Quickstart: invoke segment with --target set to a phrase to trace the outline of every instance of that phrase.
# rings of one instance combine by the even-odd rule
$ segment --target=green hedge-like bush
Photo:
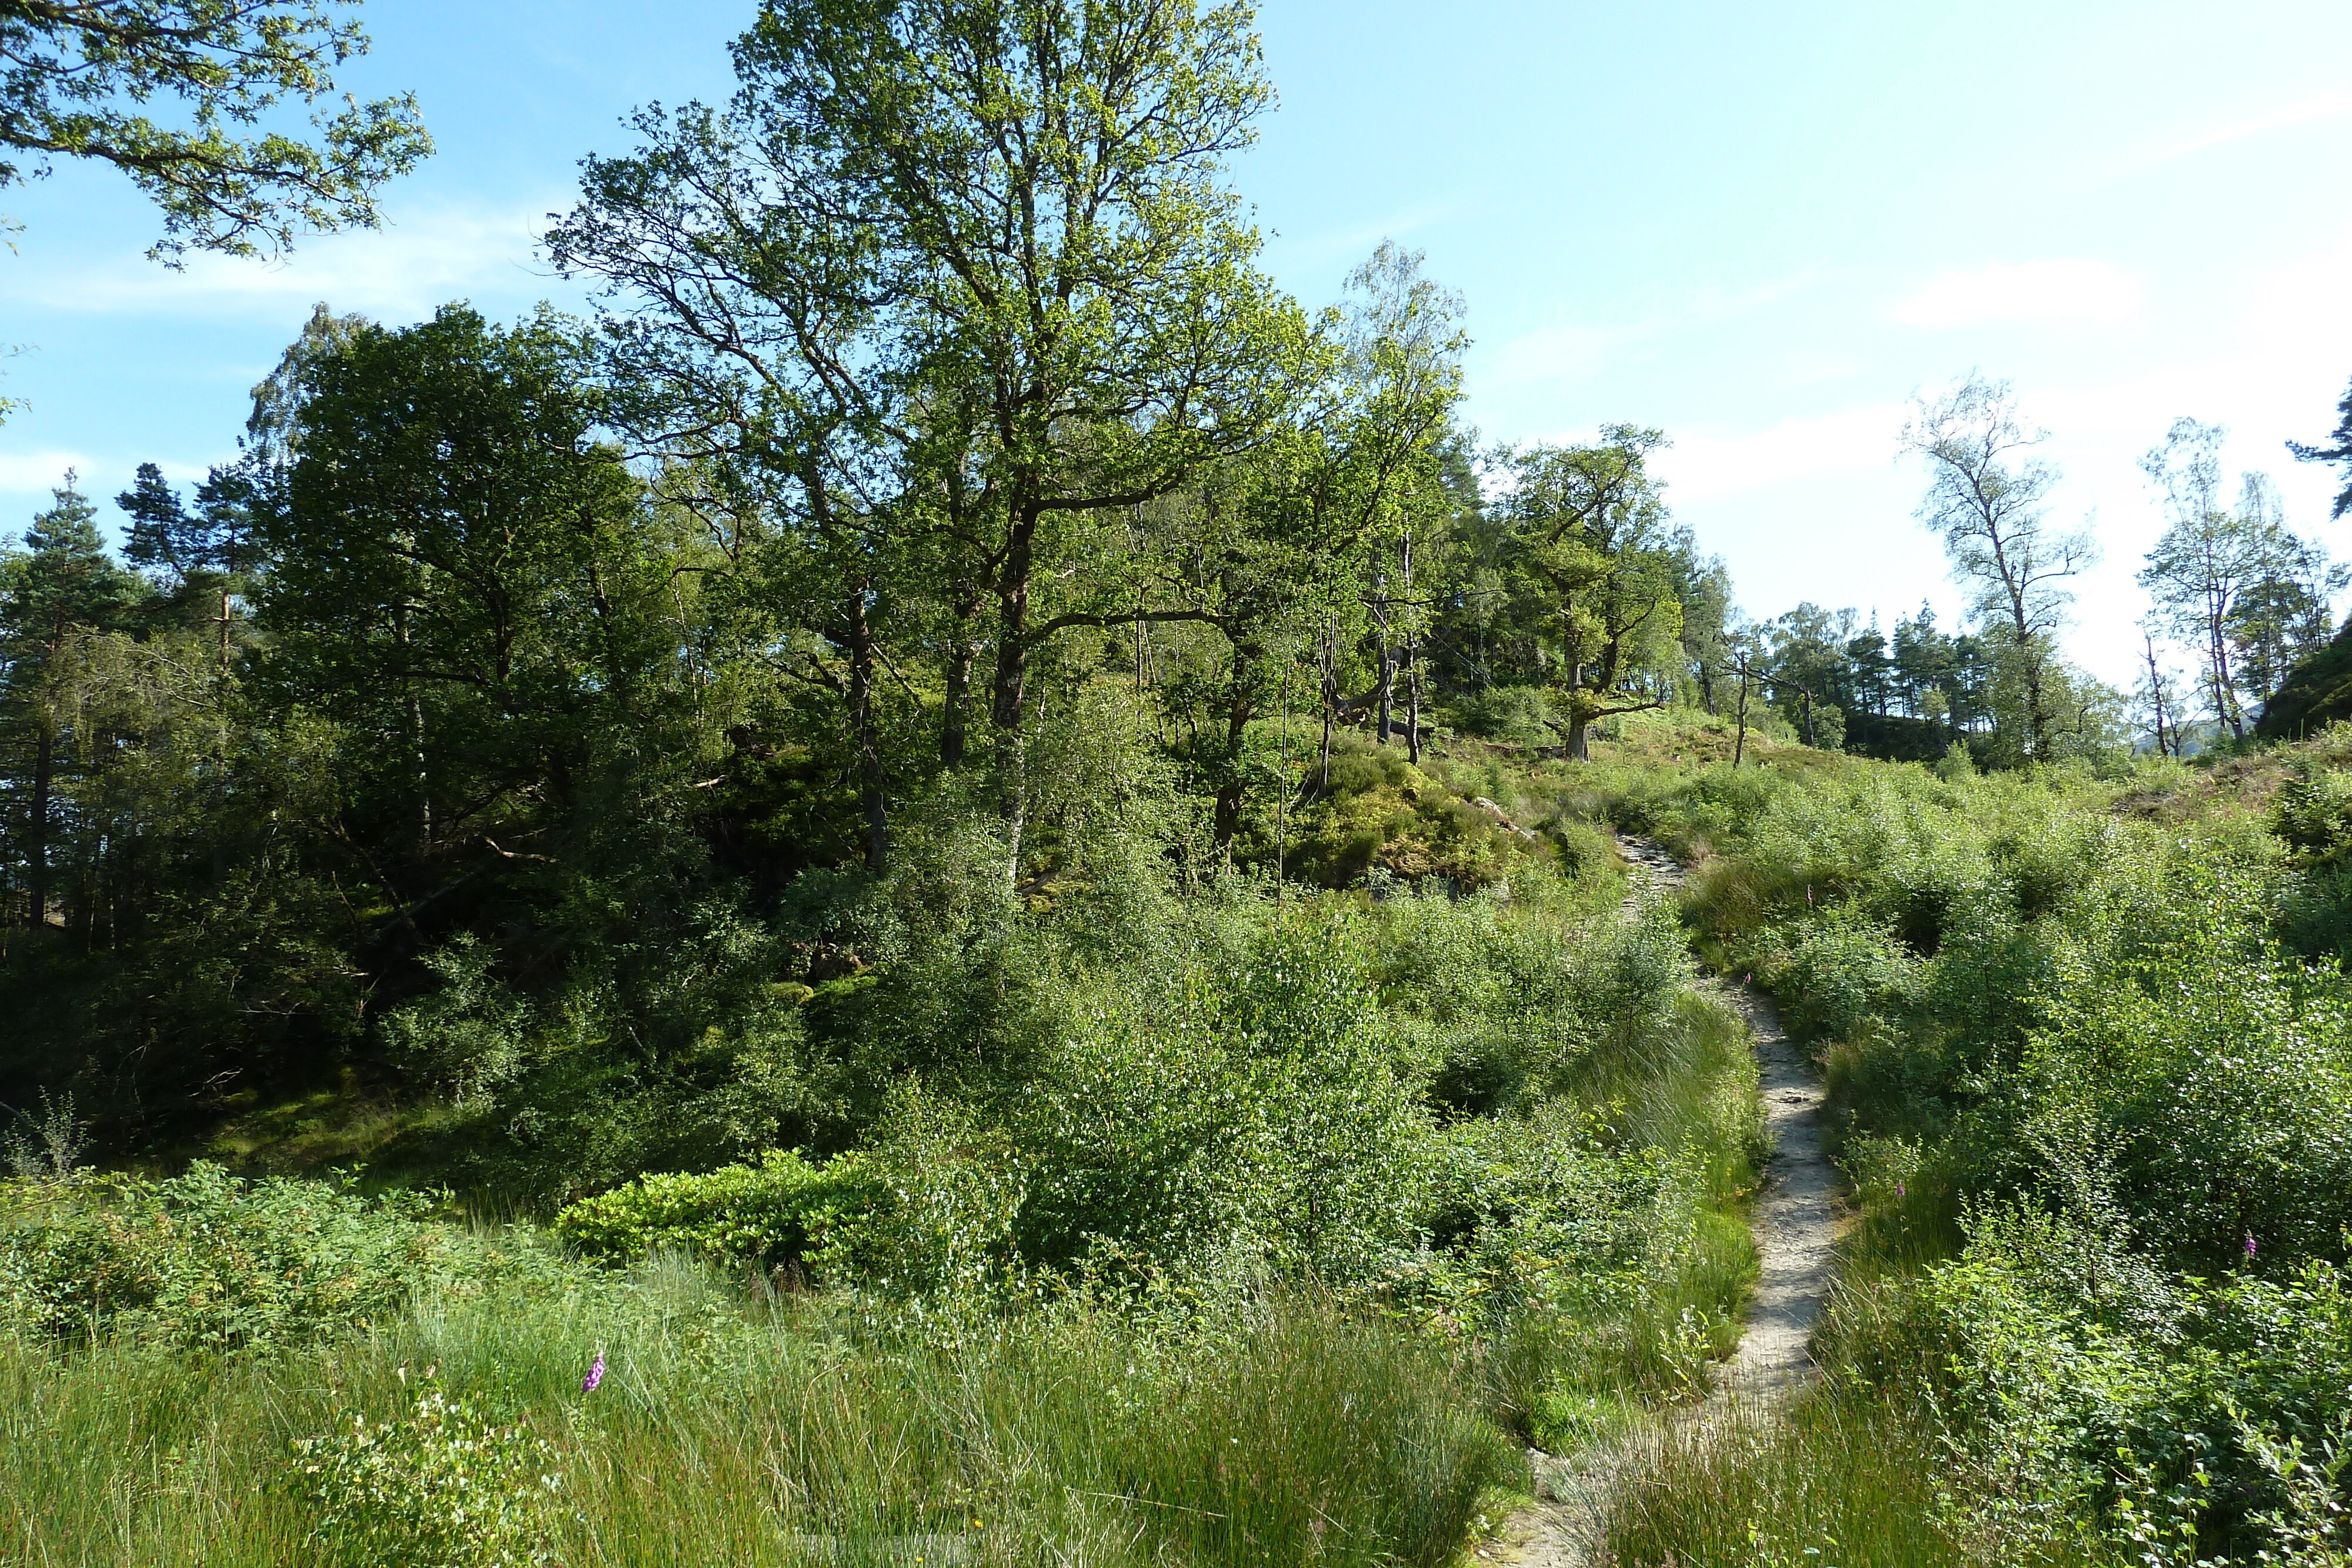
[[[567,1276],[561,1262],[525,1245],[493,1240],[427,1218],[439,1204],[434,1196],[398,1192],[373,1200],[342,1185],[288,1179],[249,1183],[201,1161],[182,1176],[158,1182],[130,1178],[57,1184],[0,1183],[0,1214],[16,1221],[0,1228],[0,1327],[47,1334],[131,1334],[174,1346],[248,1351],[390,1317],[424,1287],[467,1294],[503,1281],[560,1287]]]
[[[618,1261],[635,1260],[656,1250],[673,1249],[715,1258],[774,1264],[802,1260],[821,1249],[838,1221],[866,1206],[880,1191],[877,1178],[861,1160],[845,1156],[816,1166],[793,1151],[775,1150],[755,1164],[736,1165],[703,1174],[652,1174],[565,1207],[552,1222],[557,1238],[588,1257]]]

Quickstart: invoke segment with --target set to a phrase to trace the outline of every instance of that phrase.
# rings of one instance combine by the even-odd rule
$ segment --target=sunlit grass
[[[1717,1422],[1655,1426],[1624,1470],[1607,1519],[1607,1546],[1619,1568],[2100,1568],[2125,1559],[1992,1537],[1979,1525],[1961,1525],[1950,1493],[1966,1486],[1948,1450],[1887,1406],[1817,1394],[1769,1418],[1749,1410]]]
[[[718,1282],[676,1270],[621,1311],[593,1299],[424,1307],[378,1332],[264,1361],[199,1361],[120,1345],[47,1347],[0,1342],[0,1559],[46,1564],[278,1564],[311,1561],[309,1512],[283,1482],[290,1440],[347,1425],[352,1412],[398,1418],[425,1373],[501,1421],[521,1419],[554,1444],[564,1477],[563,1562],[694,1565],[940,1560],[971,1563],[1125,1562],[1443,1563],[1465,1534],[1483,1493],[1524,1482],[1524,1465],[1478,1412],[1476,1393],[1452,1355],[1302,1297],[1181,1343],[1150,1341],[1111,1319],[1080,1312],[977,1321],[943,1346],[874,1331],[835,1306],[745,1301]],[[612,1369],[595,1395],[580,1393],[581,1372],[600,1347]]]

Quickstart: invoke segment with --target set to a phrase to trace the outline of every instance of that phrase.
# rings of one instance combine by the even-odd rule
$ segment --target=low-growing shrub
[[[652,1174],[564,1207],[550,1226],[556,1239],[591,1258],[630,1262],[664,1249],[773,1265],[803,1260],[823,1245],[841,1218],[875,1197],[877,1184],[868,1166],[850,1157],[814,1166],[795,1151],[770,1151],[756,1164],[735,1165],[707,1173]]]
[[[562,1483],[553,1447],[523,1426],[493,1426],[462,1400],[449,1399],[429,1375],[407,1416],[376,1424],[355,1413],[350,1430],[296,1440],[290,1480],[317,1518],[309,1544],[320,1552],[319,1561],[349,1568],[532,1568],[552,1562]]]
[[[1854,906],[1846,904],[1817,920],[1802,922],[1776,933],[1765,970],[1770,981],[1790,999],[1782,1017],[1800,1038],[1845,1039],[1859,1033],[1871,1020],[1899,1015],[1916,981],[1917,963],[1889,932],[1872,922]]]
[[[182,1176],[158,1182],[127,1177],[71,1182],[19,1196],[17,1220],[0,1230],[0,1322],[37,1334],[130,1334],[170,1345],[226,1351],[255,1349],[383,1319],[401,1309],[420,1288],[474,1292],[504,1282],[561,1284],[562,1265],[514,1234],[498,1239],[429,1218],[441,1203],[434,1195],[395,1192],[372,1200],[347,1186],[281,1178],[248,1183],[201,1161]]]
[[[1940,1411],[1952,1435],[1987,1478],[1970,1506],[2011,1534],[2055,1540],[2084,1516],[2103,1521],[2115,1538],[2179,1548],[2156,1561],[2246,1560],[2287,1542],[2286,1531],[2306,1527],[2310,1489],[2284,1461],[2293,1453],[2324,1466],[2344,1436],[2345,1390],[2352,1385],[2352,1291],[2336,1265],[2311,1259],[2274,1277],[2251,1272],[2213,1280],[2164,1273],[2131,1249],[2116,1228],[2021,1206],[1991,1206],[1974,1214],[1962,1258],[1931,1270],[1878,1326],[1879,1340],[1909,1341],[1910,1355],[1876,1362],[1879,1387],[1911,1385],[1916,1403]]]

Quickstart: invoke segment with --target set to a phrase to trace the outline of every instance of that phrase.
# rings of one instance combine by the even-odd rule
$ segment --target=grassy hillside
[[[833,916],[847,973],[786,993],[792,1031],[756,1050],[835,1106],[826,1138],[738,1164],[645,1172],[665,1130],[627,1121],[533,1127],[534,1082],[565,1070],[558,1051],[497,1088],[417,1103],[320,1092],[308,1129],[283,1109],[231,1117],[208,1146],[246,1152],[247,1176],[203,1161],[168,1176],[63,1170],[32,1142],[0,1198],[0,1541],[42,1563],[560,1562],[1444,1562],[1527,1480],[1523,1446],[1566,1448],[1705,1386],[1706,1362],[1733,1344],[1753,1257],[1738,1210],[1758,1154],[1752,1066],[1737,1020],[1698,994],[1670,909],[1629,920],[1608,839],[1568,811],[1556,770],[1469,748],[1419,768],[1357,746],[1282,845],[1343,862],[1371,837],[1350,892],[1237,873],[1189,881],[1181,861],[1069,855],[1007,922],[978,932],[922,905],[921,869]],[[497,1028],[499,1001],[456,969],[435,1026],[463,1042]],[[362,1152],[383,1156],[363,1182],[261,1172]]]

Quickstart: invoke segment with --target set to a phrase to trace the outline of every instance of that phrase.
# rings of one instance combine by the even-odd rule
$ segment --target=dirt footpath
[[[1761,1272],[1740,1345],[1718,1373],[1717,1387],[1702,1406],[1667,1414],[1662,1419],[1710,1425],[1726,1419],[1736,1407],[1749,1411],[1782,1401],[1816,1375],[1807,1347],[1830,1289],[1836,1228],[1834,1172],[1821,1145],[1822,1091],[1803,1054],[1782,1033],[1770,998],[1744,982],[1706,981],[1706,987],[1740,1012],[1748,1022],[1759,1067],[1759,1086],[1771,1152],[1751,1215]],[[1602,1531],[1607,1498],[1619,1479],[1637,1472],[1653,1444],[1638,1435],[1561,1458],[1531,1451],[1540,1501],[1514,1517],[1495,1542],[1476,1549],[1477,1559],[1535,1568],[1575,1568],[1603,1563]],[[1621,837],[1617,843],[1629,866],[1628,915],[1648,899],[1672,895],[1683,882],[1683,868],[1655,843]]]

